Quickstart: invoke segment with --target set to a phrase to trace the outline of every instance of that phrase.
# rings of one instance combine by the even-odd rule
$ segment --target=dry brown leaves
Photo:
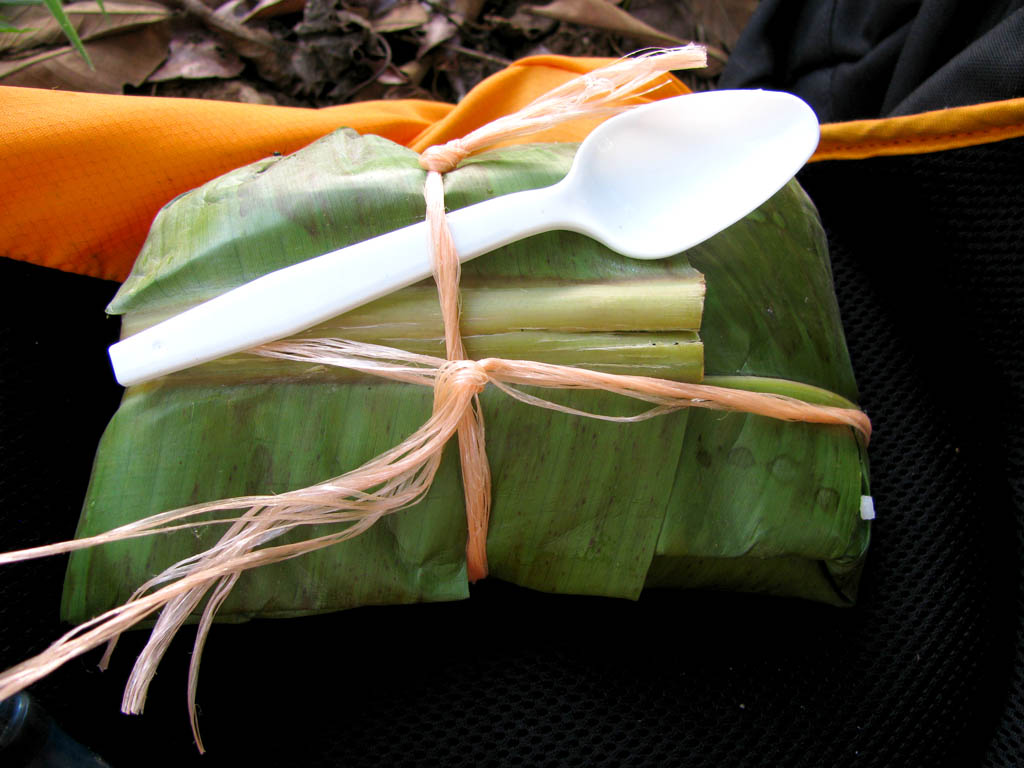
[[[0,34],[0,84],[105,92],[187,96],[296,105],[320,106],[367,99],[415,97],[456,102],[480,80],[521,57],[545,53],[616,57],[650,45],[674,45],[693,40],[709,45],[713,67],[703,73],[686,75],[692,88],[710,88],[756,4],[756,0],[552,0],[546,3],[523,0],[226,0],[106,1],[105,13],[91,0],[64,6],[96,65],[93,72],[68,44],[58,26],[40,5],[4,6],[3,19],[14,26],[32,30],[18,34]]]

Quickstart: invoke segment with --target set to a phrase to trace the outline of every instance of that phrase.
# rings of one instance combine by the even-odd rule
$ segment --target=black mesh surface
[[[1018,181],[1024,168],[1024,140],[921,156],[810,166],[801,177],[827,220],[841,305],[863,400],[880,431],[871,451],[874,490],[883,507],[902,509],[888,538],[877,525],[874,578],[889,585],[883,606],[897,609],[903,620],[886,611],[874,619],[884,634],[901,633],[901,622],[910,615],[915,649],[900,665],[922,694],[902,728],[908,734],[949,720],[963,723],[988,745],[985,758],[964,755],[964,764],[1017,765],[1024,759],[1024,746],[1019,737],[1024,688],[1021,684],[1021,528],[1024,512],[1021,479],[1024,475],[1021,330],[1024,317],[1024,227],[1017,214],[1024,200]],[[892,653],[887,642],[878,652]]]
[[[98,652],[73,661],[31,690],[67,731],[118,766],[255,765],[352,766],[1009,766],[1024,763],[1024,606],[1022,591],[1022,324],[1024,265],[1024,139],[926,156],[821,164],[807,168],[801,178],[822,212],[833,250],[836,284],[863,401],[877,428],[870,452],[878,518],[859,605],[847,610],[792,600],[719,593],[647,592],[639,602],[547,596],[493,582],[481,583],[463,603],[362,609],[329,616],[215,627],[204,655],[199,691],[200,718],[210,755],[197,757],[187,728],[185,689],[191,629],[175,642],[153,686],[144,717],[119,715],[120,690],[145,634],[127,634],[106,674],[95,670]],[[96,441],[118,398],[104,356],[117,328],[101,313],[114,285],[0,260],[3,315],[0,378],[0,544],[3,550],[66,538],[73,533]],[[63,630],[56,619],[64,563],[60,558],[0,569],[0,665],[7,667],[41,650]]]

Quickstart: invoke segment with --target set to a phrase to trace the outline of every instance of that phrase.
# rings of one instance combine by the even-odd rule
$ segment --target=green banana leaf
[[[637,423],[609,423],[532,407],[488,389],[482,396],[495,495],[487,550],[492,576],[543,591],[636,598],[645,586],[710,587],[794,595],[840,605],[852,604],[868,543],[869,524],[859,519],[860,494],[868,492],[864,447],[848,427],[783,423],[760,417],[692,409]],[[793,181],[762,207],[703,245],[661,261],[631,261],[574,232],[538,235],[464,265],[464,324],[469,354],[498,354],[697,381],[787,394],[833,405],[857,399],[834,294],[824,238],[813,205]],[[319,367],[234,356],[128,389],[99,446],[78,532],[82,537],[164,510],[218,498],[291,490],[348,471],[409,436],[430,414],[432,393],[424,388]],[[385,140],[341,130],[288,157],[270,158],[236,170],[172,201],[159,214],[134,270],[111,305],[128,333],[275,269],[422,219],[424,175],[413,152]],[[341,545],[244,574],[218,616],[223,620],[308,614],[364,605],[466,598],[464,512],[457,454],[451,445],[429,495],[420,505],[383,519],[367,533]],[[71,556],[61,614],[76,623],[124,601],[144,579],[215,542],[219,532],[213,526],[88,549]],[[576,145],[509,147],[480,155],[445,177],[449,209],[512,191],[549,185],[567,173]],[[373,341],[441,354],[440,323],[423,302],[432,289],[423,283],[308,332],[355,336],[377,326],[389,329]],[[645,407],[602,392],[543,392],[544,397],[581,409],[616,415],[638,414]],[[588,313],[578,298],[609,287],[619,304],[596,302]]]

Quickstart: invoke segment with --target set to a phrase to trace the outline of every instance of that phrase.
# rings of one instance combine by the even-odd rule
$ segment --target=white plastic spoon
[[[550,230],[571,230],[590,236],[625,256],[643,259],[665,258],[702,242],[755,209],[777,191],[801,168],[817,146],[820,129],[811,107],[792,95],[767,91],[712,91],[668,99],[641,106],[604,122],[584,140],[566,177],[554,186],[506,195],[455,211],[447,216],[461,260],[465,261],[525,237]],[[110,355],[117,381],[127,386],[289,336],[431,275],[427,225],[420,223],[270,273],[111,346]]]

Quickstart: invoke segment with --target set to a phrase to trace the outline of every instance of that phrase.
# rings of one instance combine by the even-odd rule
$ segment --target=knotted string
[[[433,410],[427,422],[405,441],[354,470],[311,487],[272,496],[254,495],[205,503],[161,513],[91,537],[0,555],[0,565],[133,538],[208,525],[229,525],[219,542],[209,549],[177,563],[143,584],[127,602],[73,629],[40,654],[0,674],[0,700],[13,695],[78,655],[107,642],[104,667],[120,633],[155,613],[162,611],[129,679],[122,705],[123,712],[141,713],[150,682],[174,635],[208,595],[199,624],[189,672],[188,705],[197,746],[203,751],[195,713],[199,660],[215,615],[243,571],[300,556],[358,536],[384,516],[417,504],[427,493],[439,468],[444,445],[458,433],[468,521],[467,572],[471,580],[486,574],[486,528],[490,505],[490,476],[484,448],[484,430],[478,395],[489,384],[525,403],[571,414],[628,423],[691,407],[751,413],[777,419],[849,426],[868,440],[871,424],[860,410],[814,405],[784,396],[645,377],[603,373],[566,366],[503,359],[467,360],[459,331],[459,262],[444,216],[443,173],[485,146],[581,116],[607,115],[631,107],[625,100],[653,90],[665,72],[704,64],[701,48],[691,45],[622,61],[569,82],[512,115],[495,121],[456,141],[424,152],[420,162],[427,170],[425,195],[434,252],[434,268],[445,327],[446,360],[376,345],[331,338],[274,342],[251,351],[263,357],[335,366],[434,389]],[[615,417],[578,411],[517,389],[521,387],[604,390],[649,403],[653,408],[634,416]],[[308,525],[338,524],[340,530],[294,543],[269,545],[282,534]],[[201,519],[213,512],[239,511],[235,518]]]
[[[441,307],[447,360],[463,360],[467,357],[459,328],[460,312],[458,287],[460,282],[461,265],[445,215],[444,193],[442,173],[453,168],[450,164],[465,148],[461,141],[446,157],[440,152],[420,159],[428,171],[424,191],[427,221],[430,234],[433,270]],[[491,475],[486,455],[484,421],[478,397],[474,397],[458,425],[458,442],[468,530],[466,553],[468,579],[472,582],[487,576],[486,540],[491,502]]]
[[[513,114],[496,119],[465,136],[424,150],[419,163],[428,172],[424,190],[427,220],[431,238],[433,269],[441,306],[447,359],[460,360],[467,358],[460,333],[458,289],[461,265],[445,215],[443,174],[453,170],[467,157],[498,142],[535,133],[571,119],[615,114],[631,107],[637,98],[663,86],[666,71],[706,66],[706,52],[702,47],[691,45],[624,60],[574,79],[544,95]],[[486,456],[484,424],[479,399],[475,398],[459,426],[458,437],[467,522],[467,574],[471,583],[487,575],[486,543],[491,501],[491,476]]]

